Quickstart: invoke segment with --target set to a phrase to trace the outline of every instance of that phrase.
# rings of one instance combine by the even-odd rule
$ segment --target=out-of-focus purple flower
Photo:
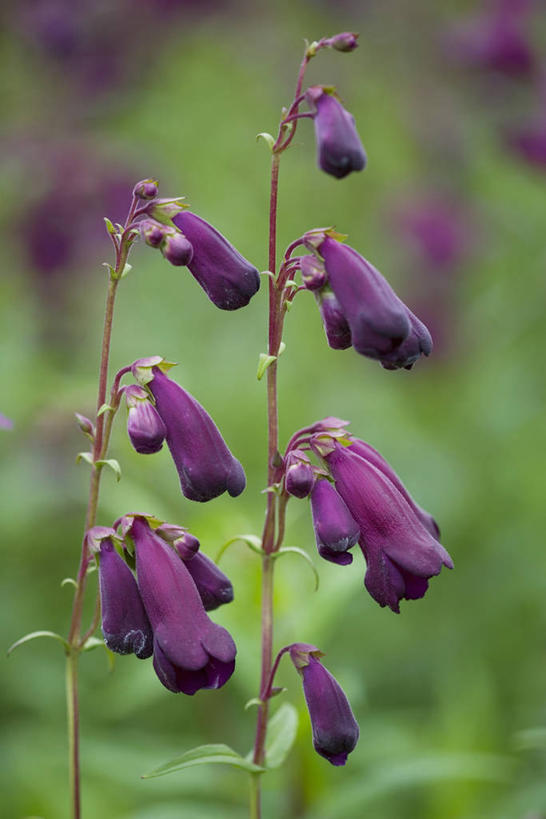
[[[12,429],[13,427],[13,421],[6,416],[4,414],[0,413],[0,429]]]
[[[100,543],[99,560],[99,580],[102,620],[102,629],[106,645],[111,651],[121,654],[135,653],[139,659],[146,659],[152,655],[153,643],[152,629],[141,599],[136,581],[130,569],[116,550],[111,538],[103,538]]]
[[[181,692],[191,695],[203,688],[221,688],[232,675],[235,665],[236,647],[230,635],[225,629],[211,621],[204,610],[201,598],[186,565],[164,541],[153,532],[143,518],[135,517],[130,530],[135,547],[137,577],[140,594],[153,629],[154,641],[153,646],[154,668],[162,684],[172,692]]]
[[[360,528],[354,519],[342,498],[331,483],[326,479],[321,479],[316,482],[311,495],[311,505],[314,531],[319,554],[326,560],[342,565],[347,565],[351,563],[353,558],[349,551],[357,542],[360,536]]]
[[[365,259],[352,248],[325,234],[317,248],[324,259],[328,280],[349,326],[353,346],[358,353],[377,360],[390,369],[411,368],[420,355],[429,355],[432,349],[432,340],[426,328],[399,298],[381,274]]]
[[[349,754],[354,750],[359,738],[359,728],[345,693],[335,678],[322,664],[319,659],[322,655],[319,649],[309,644],[296,643],[289,647],[290,658],[302,678],[304,693],[312,725],[313,744],[316,752],[335,766],[345,765]]]
[[[191,273],[205,291],[210,300],[220,309],[234,310],[247,305],[254,294],[258,291],[260,284],[259,274],[256,268],[245,259],[214,227],[198,216],[188,211],[180,213],[172,219],[174,223],[186,237],[193,247],[193,256],[188,265]]]
[[[322,450],[320,441],[314,447],[324,459],[335,481],[336,488],[360,528],[361,535],[360,544],[367,562],[365,584],[372,597],[382,606],[389,606],[393,611],[399,612],[399,599],[415,599],[424,596],[430,577],[438,574],[443,566],[454,567],[450,556],[423,522],[393,481],[370,461],[362,457],[351,447],[345,447],[332,440]]]
[[[514,77],[527,77],[535,72],[536,62],[529,36],[522,27],[532,4],[525,0],[498,0],[495,7],[489,12],[460,24],[451,31],[446,39],[448,51],[455,60],[470,67]]]
[[[351,329],[343,312],[340,304],[335,295],[329,287],[325,287],[321,290],[315,291],[314,295],[319,309],[329,348],[337,350],[350,348],[352,344]]]
[[[505,138],[505,142],[509,148],[528,164],[542,169],[546,169],[546,112],[529,123],[510,129]]]
[[[152,379],[147,384],[155,399],[157,411],[167,429],[166,440],[179,475],[183,494],[190,500],[203,502],[213,499],[226,491],[235,498],[244,490],[246,483],[244,471],[240,463],[230,452],[213,420],[199,403],[177,383],[164,374],[158,366],[153,366]],[[138,360],[133,366],[135,377],[139,366]]]
[[[313,113],[317,151],[317,163],[322,170],[338,179],[344,178],[352,171],[360,171],[366,166],[366,155],[355,126],[354,118],[331,93],[327,92],[322,86],[313,86],[306,91],[306,100]]]
[[[203,605],[206,611],[213,610],[224,604],[232,602],[234,598],[233,586],[229,579],[208,556],[199,551],[185,564],[197,588]]]
[[[312,490],[315,479],[315,472],[306,453],[299,449],[295,449],[290,451],[286,457],[285,464],[285,487],[287,492],[291,495],[300,499],[308,496]]]
[[[325,42],[328,46],[342,52],[350,52],[356,49],[358,45],[358,33],[346,32],[342,32],[327,39]]]
[[[151,402],[147,393],[142,387],[135,385],[128,385],[124,391],[128,410],[127,429],[130,440],[135,450],[141,454],[151,454],[159,451],[162,447],[167,431],[161,418]]]
[[[439,539],[440,535],[440,530],[438,525],[434,518],[414,501],[397,474],[387,461],[381,456],[379,452],[368,443],[360,439],[353,438],[350,445],[349,449],[371,463],[387,477],[404,497],[411,507],[421,522],[434,538]]]
[[[163,256],[172,264],[176,266],[186,266],[190,265],[193,255],[193,247],[186,237],[182,233],[178,232],[167,233],[160,247]]]

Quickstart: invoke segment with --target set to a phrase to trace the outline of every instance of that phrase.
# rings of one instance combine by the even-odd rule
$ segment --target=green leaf
[[[265,754],[266,764],[267,768],[276,768],[282,765],[293,745],[296,737],[298,725],[298,713],[295,707],[288,703],[284,703],[270,719],[268,725]]]
[[[112,469],[116,477],[116,480],[119,482],[121,478],[121,468],[119,462],[115,459],[105,459],[103,460],[98,460],[96,463],[101,466],[107,466]]]
[[[264,374],[267,369],[277,358],[277,356],[269,355],[262,352],[259,357],[259,361],[257,371],[257,379],[261,380]]]
[[[218,563],[221,557],[227,549],[230,546],[234,543],[240,541],[246,544],[251,550],[260,555],[264,553],[261,545],[262,541],[258,536],[250,534],[243,534],[234,536],[224,543],[216,557],[216,563]]]
[[[97,417],[98,417],[105,413],[109,411],[113,411],[113,407],[107,403],[103,403],[97,413]]]
[[[90,636],[83,645],[81,650],[86,652],[98,647],[105,647],[104,640],[98,638],[93,636]]]
[[[268,146],[272,152],[275,144],[275,139],[270,133],[266,132],[262,132],[256,135],[256,141],[259,141],[261,138]]]
[[[106,227],[108,233],[114,235],[118,232],[117,231],[115,227],[109,218],[105,217],[104,216],[104,220]]]
[[[304,558],[312,570],[315,578],[315,591],[318,591],[320,579],[319,574],[312,560],[306,551],[298,547],[283,547],[276,552],[272,554],[272,557],[277,558],[288,553],[294,553]]]
[[[197,747],[161,765],[148,773],[141,775],[143,779],[156,777],[199,765],[216,763],[230,765],[247,771],[251,773],[260,773],[266,770],[244,758],[228,746],[223,744],[210,744]]]
[[[131,270],[132,269],[132,265],[128,263],[126,263],[120,275],[119,276],[120,279],[126,277]]]
[[[7,651],[8,656],[17,648],[23,644],[40,637],[47,637],[55,639],[63,644],[64,648],[69,650],[69,643],[60,635],[51,631],[41,630],[43,631],[37,631],[27,634],[12,644]]]
[[[66,577],[61,581],[60,586],[63,587],[67,585],[71,585],[76,588],[77,588],[78,585],[75,579],[71,577]]]
[[[264,703],[261,699],[256,697],[249,700],[247,702],[244,707],[245,711],[254,706],[259,707],[260,707],[265,704]]]
[[[81,463],[79,462],[84,461],[90,465],[93,466],[93,457],[91,452],[81,452],[77,454],[76,459],[76,463]]]

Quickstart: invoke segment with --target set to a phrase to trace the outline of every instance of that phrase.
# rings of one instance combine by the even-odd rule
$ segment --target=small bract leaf
[[[93,460],[92,453],[90,452],[81,452],[77,454],[76,459],[76,463],[78,463],[82,461],[84,461],[92,466],[93,464]]]
[[[279,356],[283,354],[286,348],[286,344],[283,342],[280,342],[278,354]]]
[[[199,765],[216,763],[230,765],[247,771],[251,773],[262,773],[265,769],[258,766],[244,758],[228,746],[223,744],[211,744],[197,747],[161,765],[148,773],[141,775],[143,779],[156,777]]]
[[[320,581],[319,574],[312,560],[306,551],[298,547],[283,547],[276,552],[272,554],[272,557],[277,558],[285,554],[292,553],[298,554],[300,556],[305,559],[305,560],[312,570],[315,578],[315,591],[318,591]]]
[[[270,133],[266,132],[262,132],[256,135],[256,141],[259,141],[261,138],[268,146],[272,152],[275,144],[275,139]]]
[[[132,269],[132,265],[128,263],[126,263],[120,275],[119,274],[119,278],[123,278],[126,277],[131,270]]]
[[[269,355],[262,352],[259,357],[259,361],[257,371],[257,379],[261,380],[264,374],[267,369],[277,358],[277,356]]]
[[[96,465],[107,466],[114,472],[116,476],[116,480],[119,482],[121,478],[121,468],[119,462],[115,459],[106,459],[102,460],[98,460]]]
[[[216,557],[216,563],[218,563],[221,557],[229,546],[239,541],[244,543],[254,552],[261,555],[263,554],[262,543],[261,538],[252,534],[243,534],[234,536],[224,543]]]
[[[60,586],[63,587],[67,585],[73,585],[76,589],[78,585],[75,579],[71,577],[66,577],[61,581]]]
[[[98,638],[93,636],[90,636],[83,645],[81,650],[86,652],[98,647],[104,647],[105,645],[104,640]]]
[[[113,411],[113,407],[107,403],[103,403],[97,413],[97,417],[98,417],[105,413],[109,411]]]
[[[288,703],[284,703],[269,721],[268,725],[265,756],[267,768],[277,768],[283,763],[292,747],[296,737],[298,725],[298,712],[294,706]]]
[[[42,630],[29,633],[27,634],[12,644],[7,651],[8,656],[17,648],[23,644],[40,637],[46,637],[55,639],[63,644],[64,648],[69,650],[69,643],[60,635],[51,631]]]
[[[244,709],[246,711],[251,707],[253,706],[260,707],[265,704],[264,703],[260,698],[252,698],[245,704]]]
[[[117,231],[115,227],[109,218],[105,217],[104,216],[104,220],[106,228],[108,233],[114,235],[118,232]]]

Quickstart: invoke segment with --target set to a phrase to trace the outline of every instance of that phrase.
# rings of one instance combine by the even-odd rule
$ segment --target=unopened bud
[[[186,237],[180,232],[170,233],[166,235],[160,249],[164,257],[172,264],[176,266],[186,266],[191,262],[193,255],[193,247]]]
[[[89,438],[93,439],[95,434],[95,428],[92,422],[86,417],[78,413],[75,413],[76,421],[79,427],[84,434]]]
[[[151,454],[160,451],[166,435],[166,428],[156,409],[150,401],[146,392],[141,386],[131,385],[125,389],[125,393],[128,409],[127,430],[131,443],[136,451],[141,454]]]
[[[300,264],[301,273],[304,285],[309,291],[317,290],[324,286],[327,280],[325,268],[323,262],[313,255],[307,255],[302,257]]]
[[[139,225],[142,238],[150,246],[156,248],[160,246],[164,239],[166,232],[162,225],[150,219],[145,219]]]
[[[138,198],[144,200],[152,200],[157,196],[158,190],[158,184],[156,180],[150,179],[146,179],[138,182],[133,191],[133,195]]]
[[[315,473],[307,455],[301,450],[294,450],[288,453],[286,460],[285,486],[288,493],[293,496],[301,499],[307,497],[313,488],[315,480]]]
[[[357,40],[359,35],[358,33],[344,32],[332,37],[327,41],[329,46],[341,52],[350,52],[357,48],[358,44]]]

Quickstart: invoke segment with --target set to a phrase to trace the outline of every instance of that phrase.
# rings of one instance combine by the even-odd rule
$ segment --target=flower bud
[[[289,649],[290,656],[303,681],[304,693],[311,721],[314,747],[317,753],[322,756],[335,766],[345,765],[348,756],[355,748],[359,738],[359,728],[344,691],[333,676],[322,664],[319,658],[322,654],[315,646],[295,643]]]
[[[335,295],[328,287],[314,293],[320,312],[327,340],[328,346],[333,349],[346,349],[352,346],[351,330],[340,304]]]
[[[85,435],[91,439],[93,439],[95,434],[95,428],[93,424],[89,418],[78,413],[75,413],[76,421],[80,429]]]
[[[139,224],[141,235],[145,242],[150,246],[156,248],[160,247],[160,246],[164,240],[166,233],[165,228],[157,222],[151,219],[144,219]]]
[[[343,178],[353,171],[360,171],[366,166],[366,155],[355,126],[355,122],[353,117],[332,94],[327,93],[322,86],[312,86],[306,93],[306,99],[314,114],[315,134],[318,154],[317,159],[319,167],[327,173],[339,179]]]
[[[259,272],[212,226],[192,212],[183,212],[174,217],[173,222],[186,237],[193,247],[193,256],[188,265],[190,271],[213,303],[221,309],[234,310],[247,305],[254,294],[258,291],[260,284]]]
[[[234,596],[232,583],[210,558],[202,552],[198,552],[186,565],[199,593],[201,600],[206,611],[210,611],[233,601]],[[177,541],[175,547],[178,551]]]
[[[193,254],[193,247],[184,235],[179,232],[174,233],[168,233],[165,237],[160,247],[163,256],[172,264],[176,266],[187,266],[191,261]]]
[[[127,430],[131,443],[136,451],[141,454],[151,454],[157,452],[161,449],[167,433],[166,428],[157,411],[150,401],[148,395],[144,389],[136,385],[131,385],[125,388],[125,396],[128,409]]]
[[[357,48],[358,44],[357,40],[359,35],[358,33],[344,32],[327,39],[327,45],[341,52],[350,52]]]
[[[199,540],[183,527],[164,523],[158,527],[155,531],[158,535],[171,544],[181,559],[187,562],[193,558],[200,547]]]
[[[150,179],[146,179],[141,181],[134,187],[133,194],[136,197],[143,200],[151,200],[155,198],[158,192],[158,184],[156,180]]]
[[[285,487],[287,492],[291,495],[301,499],[307,497],[310,493],[313,487],[315,480],[315,474],[312,466],[306,453],[301,450],[296,449],[289,452],[285,460]]]
[[[316,482],[311,495],[311,505],[314,529],[317,547],[320,555],[326,560],[342,565],[347,565],[351,563],[354,557],[348,552],[357,542],[360,536],[360,528],[354,519],[342,498],[331,483],[326,479],[321,479]]]
[[[304,285],[309,290],[313,291],[318,290],[324,286],[327,280],[326,273],[323,262],[314,255],[306,255],[301,258],[300,265],[300,269]]]

